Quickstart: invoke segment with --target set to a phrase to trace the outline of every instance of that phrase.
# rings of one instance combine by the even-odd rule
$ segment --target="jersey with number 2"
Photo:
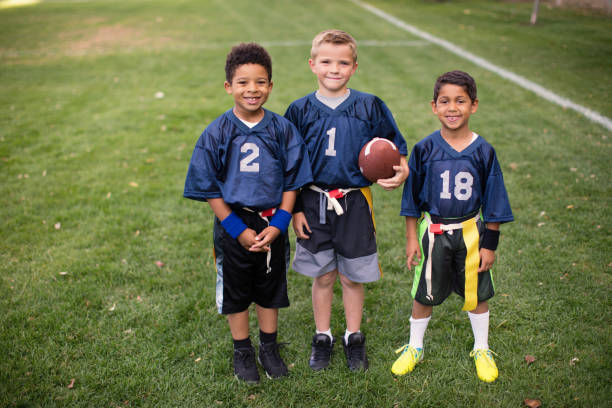
[[[204,201],[210,198],[223,198],[227,204],[261,210],[278,206],[282,202],[282,192],[296,190],[312,181],[310,166],[306,149],[300,135],[291,123],[278,114],[265,110],[264,118],[251,129],[240,121],[230,109],[210,124],[201,135],[193,151],[185,184],[184,197]]]
[[[504,183],[502,172],[494,148],[479,135],[464,151],[458,152],[445,141],[438,130],[415,145],[409,160],[409,176],[404,186],[400,215],[418,218],[424,210],[433,215],[445,218],[457,218],[481,211],[485,222],[508,222],[514,220]]]
[[[370,186],[371,182],[364,178],[359,169],[358,158],[361,148],[374,137],[381,137],[391,140],[398,148],[401,155],[407,155],[407,146],[389,110],[382,100],[373,95],[351,89],[349,97],[333,110],[317,99],[314,92],[293,102],[288,108],[284,116],[295,125],[306,143],[311,162],[314,184],[345,188]]]

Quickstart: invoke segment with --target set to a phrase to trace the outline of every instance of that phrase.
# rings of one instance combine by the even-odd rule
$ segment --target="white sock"
[[[322,331],[316,330],[316,334],[326,334],[332,340],[333,340],[332,331],[331,333],[331,328],[330,328],[325,331]]]
[[[423,343],[424,335],[431,317],[431,316],[424,318],[418,319],[414,319],[411,315],[410,320],[410,336],[409,345],[415,348],[423,348]]]
[[[475,314],[467,311],[469,317],[473,332],[474,336],[474,350],[481,349],[489,349],[488,342],[489,316],[489,311],[481,314]]]
[[[345,344],[348,344],[348,339],[351,334],[355,333],[356,332],[351,332],[347,330],[345,331],[344,338]]]

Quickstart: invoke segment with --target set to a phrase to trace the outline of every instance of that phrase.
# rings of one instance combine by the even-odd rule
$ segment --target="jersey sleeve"
[[[392,141],[398,148],[400,155],[406,156],[408,152],[407,149],[407,145],[399,129],[391,112],[385,103],[377,97],[375,97],[375,103],[376,109],[374,113],[374,133],[377,137],[381,137]]]
[[[308,153],[305,145],[296,127],[291,123],[287,122],[286,131],[286,157],[284,165],[285,166],[284,183],[283,191],[291,191],[296,190],[305,185],[313,181]]]
[[[485,222],[495,222],[504,223],[513,221],[514,219],[504,181],[502,172],[498,161],[494,151],[488,171],[482,202],[482,214]]]
[[[409,170],[409,174],[404,184],[401,203],[400,215],[418,218],[421,214],[421,211],[419,201],[419,194],[421,189],[423,177],[419,156],[419,151],[416,145],[413,149],[408,162]]]
[[[183,197],[200,201],[205,201],[210,198],[218,198],[223,197],[217,181],[217,175],[222,166],[217,155],[218,149],[214,134],[206,129],[198,140],[193,151],[186,178]]]

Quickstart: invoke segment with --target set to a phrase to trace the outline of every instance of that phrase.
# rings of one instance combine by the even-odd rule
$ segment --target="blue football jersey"
[[[247,207],[257,210],[261,210],[276,207],[282,202],[282,192],[296,190],[312,181],[309,159],[303,140],[294,126],[287,119],[266,109],[264,117],[255,127],[250,128],[240,121],[230,109],[212,122],[204,131],[195,145],[185,182],[184,197],[196,200],[205,201],[210,198],[223,198],[226,203],[233,206]]]
[[[514,220],[504,183],[502,172],[494,148],[480,136],[461,152],[457,152],[442,138],[439,129],[415,145],[408,161],[410,172],[404,186],[400,214],[405,216],[420,217],[422,210],[443,218],[455,218],[462,217],[481,210],[484,222],[508,222]]]
[[[297,128],[303,138],[308,150],[315,184],[345,188],[370,186],[371,182],[364,178],[359,169],[358,158],[361,149],[367,142],[375,137],[387,138],[397,146],[401,155],[407,155],[407,145],[397,126],[391,113],[383,101],[376,96],[350,89],[350,96],[335,109],[330,108],[318,100],[314,92],[293,102],[288,108],[285,115]]]

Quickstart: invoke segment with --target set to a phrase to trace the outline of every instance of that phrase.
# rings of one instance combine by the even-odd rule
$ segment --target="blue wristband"
[[[247,227],[239,216],[232,211],[221,223],[222,226],[231,237],[235,239],[244,231]]]
[[[272,217],[270,221],[269,225],[278,228],[281,232],[286,231],[289,225],[291,218],[292,217],[290,213],[286,211],[281,209],[277,209],[275,213]]]

